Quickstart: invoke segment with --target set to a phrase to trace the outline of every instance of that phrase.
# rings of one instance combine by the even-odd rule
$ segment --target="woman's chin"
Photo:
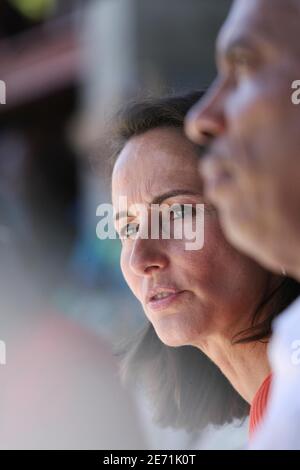
[[[155,330],[159,338],[166,346],[173,347],[178,347],[190,345],[194,344],[197,340],[199,335],[194,331],[193,332],[189,331],[185,331],[184,328],[172,330],[171,328],[167,329],[157,325],[154,325]]]
[[[168,337],[162,336],[158,334],[159,339],[167,346],[170,347],[179,347],[187,345],[187,343],[183,340],[181,339]]]

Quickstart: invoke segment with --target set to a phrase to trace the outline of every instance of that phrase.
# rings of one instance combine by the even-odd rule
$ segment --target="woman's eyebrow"
[[[150,204],[156,204],[160,205],[161,204],[167,199],[181,195],[203,196],[203,194],[199,191],[194,191],[187,189],[178,189],[176,190],[172,190],[170,191],[154,197]],[[134,217],[134,215],[129,213],[125,211],[121,211],[117,213],[115,217],[115,221],[117,221],[121,219],[122,218]]]
[[[172,190],[168,192],[164,193],[153,198],[151,204],[160,204],[166,200],[167,199],[181,195],[204,196],[203,195],[200,191],[194,191],[187,189],[178,189],[176,190]]]

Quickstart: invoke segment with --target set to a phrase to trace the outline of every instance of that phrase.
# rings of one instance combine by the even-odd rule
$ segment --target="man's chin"
[[[256,261],[267,269],[276,273],[281,273],[283,263],[280,263],[278,256],[278,251],[272,245],[271,240],[268,241],[267,237],[261,235],[264,231],[258,229],[258,225],[253,222],[247,221],[245,217],[242,217],[242,219],[230,217],[221,217],[221,225],[225,235],[229,242],[239,251],[240,251]]]

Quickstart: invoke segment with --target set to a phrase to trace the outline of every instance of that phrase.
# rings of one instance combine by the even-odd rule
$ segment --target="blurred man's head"
[[[229,16],[219,35],[217,46],[218,77],[205,99],[197,104],[190,113],[186,123],[187,134],[196,142],[207,147],[207,153],[201,166],[205,181],[207,195],[219,209],[223,228],[233,243],[277,271],[283,268],[300,277],[300,107],[292,97],[300,94],[291,87],[300,77],[300,0],[236,0]]]

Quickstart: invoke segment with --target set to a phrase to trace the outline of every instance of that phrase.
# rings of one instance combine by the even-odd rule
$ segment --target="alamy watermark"
[[[0,105],[5,105],[6,103],[6,83],[2,80],[0,80]]]
[[[300,103],[300,80],[296,80],[292,83],[291,87],[294,91],[295,90],[292,94],[291,99],[293,104],[295,105],[299,105]]]
[[[297,339],[293,341],[291,345],[291,348],[293,351],[291,355],[291,361],[293,365],[298,366],[300,365],[300,340],[298,339]]]
[[[204,204],[151,204],[150,206],[145,204],[133,204],[128,208],[127,197],[119,197],[117,209],[114,209],[111,204],[101,204],[97,207],[96,214],[100,219],[97,225],[96,230],[97,237],[102,240],[109,239],[133,240],[137,238],[155,240],[159,239],[168,240],[172,239],[179,240],[183,240],[185,243],[184,249],[188,251],[193,251],[202,249],[204,245]]]
[[[6,365],[6,343],[4,341],[0,340],[0,365]]]

